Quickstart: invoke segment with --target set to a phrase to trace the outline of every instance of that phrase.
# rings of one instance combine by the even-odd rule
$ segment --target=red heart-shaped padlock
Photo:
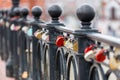
[[[57,46],[59,47],[64,46],[64,37],[62,36],[57,36],[56,43]]]
[[[102,62],[106,59],[106,55],[104,54],[105,52],[105,50],[103,49],[99,51],[95,56],[96,61],[101,62]]]
[[[85,55],[88,51],[89,51],[93,49],[94,45],[95,44],[91,45],[84,50]]]

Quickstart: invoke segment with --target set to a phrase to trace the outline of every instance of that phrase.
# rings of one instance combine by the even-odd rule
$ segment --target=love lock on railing
[[[106,58],[105,51],[106,50],[102,49],[97,48],[94,44],[92,45],[91,45],[85,49],[84,53],[85,53],[84,57],[86,61],[90,61],[95,60],[99,62],[103,62]]]

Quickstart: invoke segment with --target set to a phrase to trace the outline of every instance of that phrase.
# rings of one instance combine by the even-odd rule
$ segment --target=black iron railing
[[[34,18],[32,20],[28,20],[27,17],[29,11],[25,8],[22,9],[18,8],[18,6],[8,12],[8,14],[3,11],[0,12],[2,16],[0,18],[1,23],[0,24],[0,54],[2,59],[7,61],[6,64],[6,75],[9,77],[13,77],[17,80],[30,80],[28,79],[35,80],[108,80],[112,73],[114,73],[116,77],[116,80],[120,79],[119,71],[120,63],[120,56],[119,52],[120,44],[120,39],[106,35],[104,35],[97,31],[97,30],[90,27],[91,23],[91,20],[95,17],[95,13],[92,7],[86,4],[77,9],[77,15],[81,22],[82,27],[80,29],[76,30],[72,30],[67,28],[67,25],[62,24],[64,23],[59,22],[59,18],[62,12],[61,8],[57,5],[55,5],[51,6],[48,10],[48,12],[52,20],[51,23],[46,23],[39,19],[42,13],[42,12],[41,8],[36,6],[32,8],[32,13]],[[105,73],[103,65],[107,66],[109,70],[108,69]],[[71,39],[71,35],[75,37]],[[110,61],[107,64],[106,60]],[[68,35],[64,35],[65,32]]]

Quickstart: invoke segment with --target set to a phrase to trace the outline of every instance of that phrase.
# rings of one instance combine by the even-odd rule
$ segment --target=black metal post
[[[13,66],[14,64],[13,55],[12,51],[13,53],[13,48],[12,50],[13,46],[12,41],[13,43],[11,36],[12,35],[10,30],[10,26],[14,23],[13,22],[12,20],[8,20],[10,21],[10,24],[8,32],[9,33],[8,36],[9,50],[10,50],[9,55],[9,57],[6,64],[6,75],[9,77],[13,77],[14,75],[14,71]],[[10,19],[11,18],[15,17],[14,16],[13,10],[16,6],[17,8],[19,4],[19,0],[12,0],[12,2],[13,6],[9,12]]]
[[[59,18],[62,12],[61,8],[57,5],[52,5],[48,10],[48,12],[52,19],[52,22],[50,24],[46,24],[48,25],[49,35],[48,49],[49,61],[49,67],[50,65],[49,70],[49,74],[48,72],[49,76],[49,79],[47,80],[55,80],[55,64],[56,66],[55,62],[55,58],[57,49],[57,45],[56,47],[55,43],[57,36],[61,33],[54,28],[55,26],[59,27],[60,26],[65,26],[63,24],[59,22]]]
[[[3,48],[4,44],[3,46],[4,33],[3,31],[4,27],[4,11],[2,9],[1,13],[2,17],[1,15],[1,29],[0,27],[1,31],[1,59],[4,60],[4,53]]]
[[[11,51],[11,47],[10,42],[11,38],[10,40],[11,36],[10,38],[11,30],[10,32],[11,20],[10,20],[13,16],[13,12],[11,10],[8,12],[8,16],[9,15],[7,20],[9,24],[7,30],[7,42],[8,46],[7,44],[8,48],[8,59],[6,63],[6,75],[10,77],[13,77],[13,66],[12,68],[13,64],[13,59]]]
[[[2,54],[2,27],[1,29],[2,25],[0,22],[0,57]],[[0,10],[0,20],[2,20],[2,10]]]
[[[79,36],[78,41],[78,53],[83,56],[80,56],[79,63],[79,72],[80,80],[90,80],[88,79],[89,77],[89,72],[91,65],[91,63],[85,61],[84,56],[84,52],[85,48],[91,44],[94,44],[94,41],[88,38],[84,35],[80,35],[82,36]],[[82,26],[81,30],[77,30],[76,33],[77,31],[80,32],[82,31],[84,33],[93,32],[95,31],[90,28],[91,21],[94,17],[95,16],[95,12],[94,12],[93,8],[92,8],[88,5],[85,5],[81,6],[81,7],[77,9],[77,15],[80,20],[81,20]]]
[[[41,53],[37,53],[37,48],[38,40],[39,39],[35,38],[35,36],[32,37],[32,52],[33,50],[32,55],[32,79],[34,80],[38,80],[39,78],[38,79],[39,75],[41,77],[39,73],[38,75],[39,71],[38,72],[37,68],[38,63],[37,62],[41,60],[37,58],[39,57],[37,56]],[[38,6],[36,6],[32,8],[32,13],[34,17],[34,21],[31,23],[44,23],[39,19],[42,13],[42,11],[40,7]],[[42,30],[42,28],[38,28],[40,27],[36,25],[32,25],[32,35],[35,35],[34,34],[38,29]]]
[[[12,41],[13,42],[11,37],[12,33],[10,29],[10,27],[13,23],[13,20],[10,20],[9,33],[9,50],[10,50],[8,59],[6,63],[6,75],[9,77],[14,77],[14,73],[13,75],[14,71],[13,68],[14,64],[13,60],[14,62],[13,57],[13,52],[12,54],[13,50],[12,52],[13,45]],[[11,11],[9,12],[10,18],[10,19],[14,17],[13,13],[14,15],[13,11]]]
[[[18,37],[17,39],[18,35],[18,31],[20,30],[13,30],[12,33],[11,37],[13,42],[13,46],[12,49],[13,53],[12,51],[14,62],[14,68],[13,66],[14,70],[14,76],[16,80],[18,80],[18,76],[19,66],[19,60],[17,48],[18,48],[17,42],[18,44]],[[16,8],[18,7],[14,8],[14,11],[13,9],[14,14],[16,17],[16,19],[15,19],[13,24],[15,25],[13,26],[17,28],[19,26],[18,21],[20,17],[20,8]]]
[[[6,24],[8,16],[7,14],[7,10],[4,10],[4,14],[3,19],[4,22],[3,27],[3,42],[2,40],[3,46],[2,45],[3,49],[3,58],[6,62],[8,58],[8,53],[7,40],[7,29]]]
[[[7,54],[7,59],[9,58],[10,48],[9,39],[10,35],[9,37],[10,33],[10,27],[9,29],[10,25],[10,18],[11,18],[10,14],[10,10],[8,10],[6,20],[5,27],[6,25],[6,42],[7,48],[6,46],[7,50],[6,48]]]
[[[21,18],[19,20],[19,24],[21,29],[20,30],[18,33],[18,45],[17,43],[18,47],[19,61],[19,79],[22,80],[24,79],[22,76],[23,73],[24,75],[24,71],[27,71],[27,54],[25,53],[26,47],[26,35],[24,31],[22,29],[25,25],[26,27],[25,21],[27,21],[27,16],[29,13],[28,9],[27,8],[23,8],[23,10],[22,8],[20,12],[22,13],[20,14]],[[25,79],[26,80],[26,77]]]

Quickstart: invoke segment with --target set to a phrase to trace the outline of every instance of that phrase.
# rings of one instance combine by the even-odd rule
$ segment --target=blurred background
[[[31,11],[32,7],[37,5],[38,6],[42,7],[43,13],[41,17],[41,19],[45,21],[49,21],[50,19],[50,18],[47,12],[48,7],[52,4],[58,4],[62,7],[63,11],[61,18],[61,22],[62,20],[67,26],[71,27],[80,26],[80,23],[76,16],[76,9],[83,4],[86,3],[90,4],[95,9],[96,15],[96,16],[93,21],[91,27],[97,28],[98,30],[104,34],[111,35],[116,37],[120,37],[120,0],[20,0],[20,4],[18,5],[22,8],[23,7],[27,7]],[[12,6],[12,0],[0,0],[0,9],[10,9]],[[31,17],[31,13],[30,13],[29,17]]]

